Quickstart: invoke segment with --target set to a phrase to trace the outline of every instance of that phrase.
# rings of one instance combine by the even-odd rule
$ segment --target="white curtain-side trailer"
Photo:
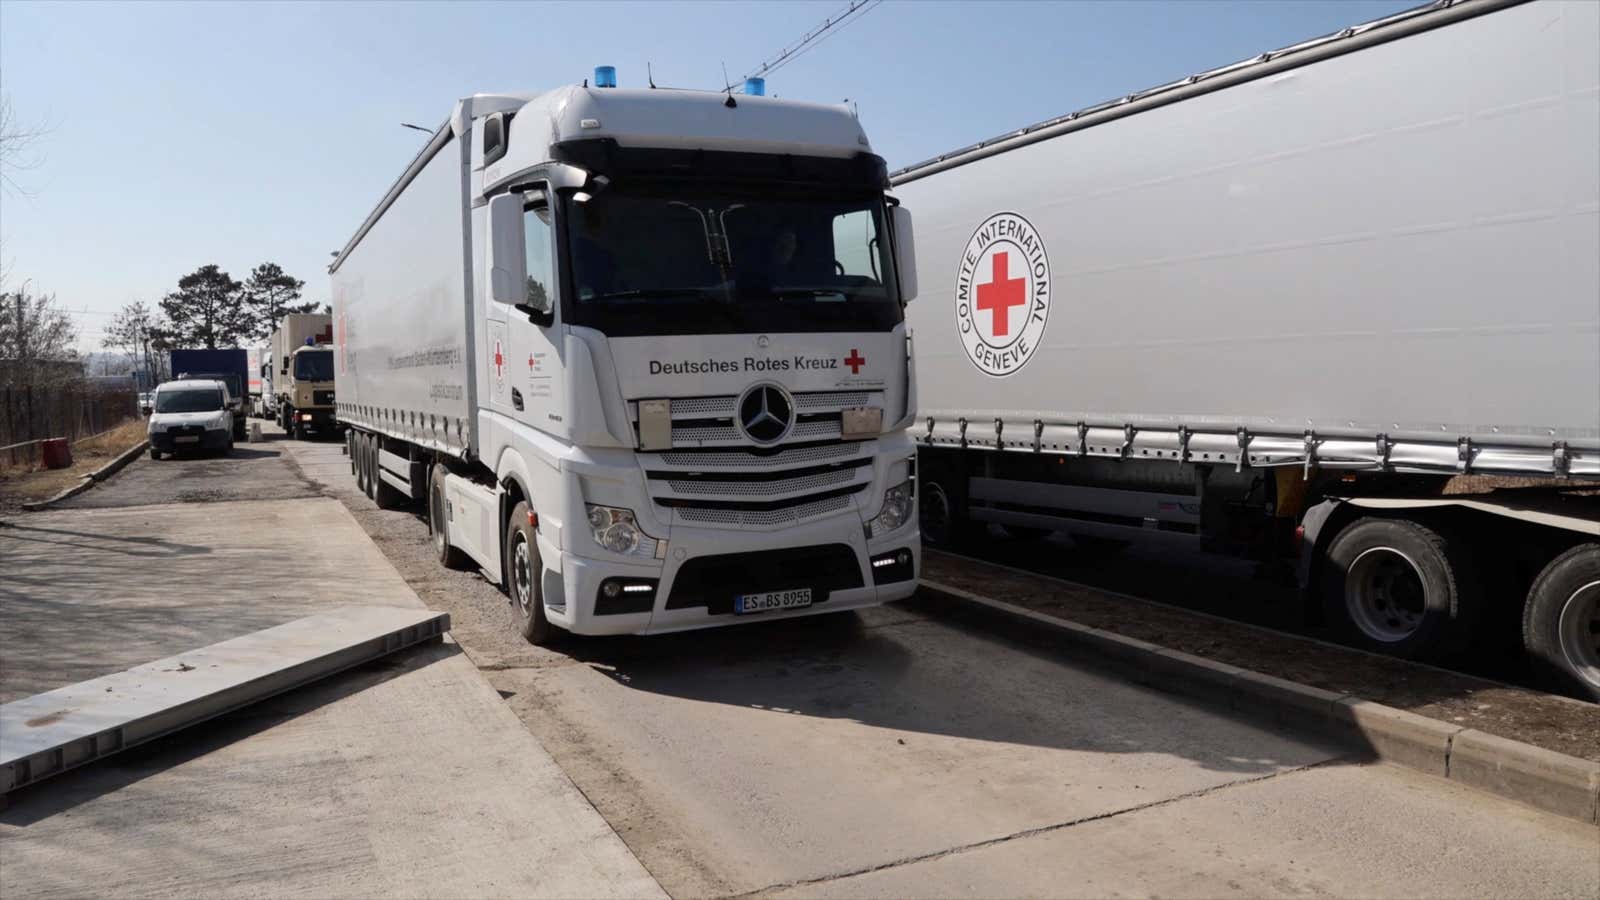
[[[1040,123],[892,173],[895,195],[918,210],[921,301],[911,308],[920,390],[916,420],[924,536],[932,543],[956,541],[972,527],[997,523],[1016,536],[1062,529],[1098,548],[1142,538],[1298,564],[1301,583],[1355,643],[1416,658],[1517,632],[1540,665],[1575,688],[1600,698],[1600,122],[1600,3],[1466,0],[1420,8]]]
[[[617,88],[606,66],[593,83],[536,94],[475,95],[461,101],[331,265],[338,411],[359,483],[381,506],[424,501],[441,563],[474,566],[505,589],[530,641],[544,641],[564,630],[590,634],[649,633],[856,609],[912,593],[920,554],[913,493],[915,448],[906,431],[915,403],[903,307],[915,292],[909,213],[887,198],[887,172],[849,109],[741,93]]]

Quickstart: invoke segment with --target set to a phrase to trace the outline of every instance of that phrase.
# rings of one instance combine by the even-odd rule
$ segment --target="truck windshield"
[[[303,351],[295,355],[294,376],[297,380],[316,381],[330,381],[334,379],[332,350],[320,350],[318,351]]]
[[[223,406],[222,392],[215,388],[192,388],[158,392],[156,396],[155,411],[159,413],[190,413],[222,410]]]
[[[565,218],[572,293],[570,320],[614,336],[760,332],[888,331],[901,321],[902,312],[893,271],[882,196],[870,193],[843,194],[643,184],[613,187],[581,203],[568,199]]]

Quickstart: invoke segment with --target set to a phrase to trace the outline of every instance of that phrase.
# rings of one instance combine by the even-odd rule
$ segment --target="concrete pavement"
[[[452,641],[394,656],[13,794],[0,819],[0,896],[662,896],[658,885]],[[203,502],[237,492],[223,460],[143,460],[84,497],[86,508],[30,514],[0,523],[0,698],[13,699],[346,604],[421,605],[416,596],[338,502],[317,496],[267,444],[250,461],[273,492],[300,499]],[[192,502],[144,506],[158,485],[179,485]]]
[[[337,447],[289,443],[302,470],[343,501],[430,605],[450,612],[464,649],[656,877],[675,896],[777,893],[799,896],[1041,896],[1174,895],[1595,896],[1600,890],[1600,830],[1395,768],[1349,760],[1341,748],[1184,699],[1138,687],[1020,634],[930,615],[915,603],[862,614],[638,639],[570,639],[552,651],[530,647],[515,634],[504,596],[471,573],[445,571],[432,561],[424,525],[412,511],[381,511],[357,493]]]

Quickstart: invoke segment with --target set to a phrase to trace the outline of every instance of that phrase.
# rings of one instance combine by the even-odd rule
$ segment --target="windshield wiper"
[[[676,297],[707,297],[711,295],[711,288],[672,288],[669,289],[631,290],[613,291],[595,295],[584,299],[591,300],[622,299],[628,298],[653,297],[671,298]]]
[[[802,288],[784,288],[771,291],[772,295],[779,298],[794,297],[808,297],[812,298],[835,297],[840,301],[848,300],[850,293],[842,289]]]

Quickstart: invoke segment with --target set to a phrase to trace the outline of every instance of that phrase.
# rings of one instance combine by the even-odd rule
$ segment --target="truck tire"
[[[381,439],[373,437],[371,453],[373,492],[373,499],[380,509],[388,510],[402,507],[409,498],[408,494],[394,487],[383,478],[379,454],[382,443]]]
[[[375,451],[375,440],[370,433],[363,436],[362,445],[362,461],[365,473],[364,491],[368,498],[376,503],[376,493],[375,484],[376,478]]]
[[[1589,543],[1574,547],[1558,556],[1543,569],[1533,582],[1524,608],[1523,633],[1524,645],[1539,674],[1547,684],[1600,703],[1600,543]]]
[[[556,638],[557,629],[547,619],[542,598],[541,577],[542,568],[534,530],[528,523],[529,505],[525,501],[515,504],[506,526],[503,563],[504,583],[514,611],[519,619],[519,631],[531,644],[547,645]]]
[[[345,435],[345,452],[349,460],[351,475],[357,475],[356,455],[354,449],[354,440],[357,433],[353,430],[346,430]]]
[[[448,511],[444,488],[444,479],[447,471],[443,465],[435,463],[429,473],[428,507],[430,534],[439,563],[449,569],[462,569],[467,567],[468,558],[464,552],[450,544],[448,533]]]
[[[954,549],[969,541],[975,532],[965,506],[965,492],[957,489],[953,478],[945,472],[937,470],[922,478],[919,502],[919,524],[924,544],[943,549]]]
[[[161,452],[152,445],[149,450],[151,460],[159,460],[161,456]]]
[[[247,439],[247,432],[246,417],[241,409],[241,414],[234,419],[232,435],[234,440],[238,441]]]
[[[1355,646],[1409,659],[1434,659],[1462,646],[1470,634],[1470,626],[1479,609],[1479,581],[1461,544],[1438,530],[1407,519],[1368,517],[1357,520],[1333,536],[1322,561],[1321,590],[1326,618]]]
[[[300,430],[295,410],[292,406],[287,406],[285,410],[285,424],[284,426],[286,434],[289,439],[298,439],[300,436]]]

